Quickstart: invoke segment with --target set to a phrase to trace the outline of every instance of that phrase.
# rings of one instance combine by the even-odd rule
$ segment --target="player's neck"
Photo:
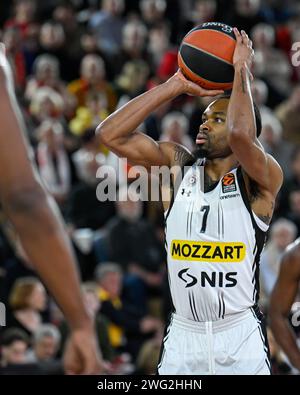
[[[205,163],[205,172],[211,179],[216,181],[221,179],[225,174],[229,172],[234,168],[238,167],[238,163],[235,158],[231,155],[225,158],[207,159]]]

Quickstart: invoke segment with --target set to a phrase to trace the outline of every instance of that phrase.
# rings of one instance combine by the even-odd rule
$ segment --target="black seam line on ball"
[[[181,60],[182,58],[185,64],[197,78],[201,78],[204,80],[210,81],[214,83],[226,84],[227,83],[232,83],[234,78],[234,69],[232,64],[229,64],[224,61],[198,49],[188,46],[184,44],[180,49]],[[201,65],[205,64],[206,69],[204,71]]]
[[[193,72],[183,59],[180,53],[179,55],[180,57],[182,62],[185,66],[196,78],[200,78],[205,81],[209,83],[214,83],[216,82],[203,78],[202,76],[198,76],[195,72]]]
[[[187,46],[188,46],[202,52],[207,54],[208,55],[213,57],[216,58],[216,59],[228,64],[228,65],[232,66],[232,63],[216,55],[206,51],[204,49],[200,48],[197,47],[189,43],[186,42],[182,45]]]

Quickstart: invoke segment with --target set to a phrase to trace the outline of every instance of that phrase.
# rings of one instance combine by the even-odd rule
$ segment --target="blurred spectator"
[[[78,104],[78,106],[87,106],[87,95],[95,92],[102,93],[106,97],[108,111],[111,112],[115,109],[116,103],[116,97],[114,92],[110,84],[106,81],[105,76],[105,69],[104,62],[100,56],[90,54],[92,55],[86,55],[82,60],[80,69],[81,75],[80,79],[76,80],[72,82],[68,85],[69,92],[76,96]]]
[[[41,26],[40,33],[40,43],[41,47],[44,52],[50,52],[54,54],[59,58],[61,54],[61,50],[64,46],[65,42],[65,35],[63,27],[60,23],[53,21],[47,21]]]
[[[240,30],[242,29],[246,31],[247,34],[249,34],[252,28],[259,23],[265,22],[265,18],[261,13],[261,0],[235,0],[234,8],[232,12],[223,21],[231,26],[236,27]]]
[[[49,120],[45,120],[40,126],[38,130],[38,138],[39,142],[37,148],[37,158],[38,168],[41,178],[50,194],[51,194],[59,205],[63,204],[67,198],[70,190],[71,184],[70,164],[69,161],[68,156],[63,144],[63,129],[60,123]]]
[[[212,22],[215,20],[215,16],[217,8],[217,4],[216,0],[195,0],[191,6],[187,10],[187,20],[184,26],[183,31],[183,36],[189,31],[195,27],[203,23],[208,22]]]
[[[282,140],[282,127],[278,119],[271,113],[265,113],[262,117],[262,130],[260,140],[266,151],[274,157],[278,162],[283,170],[284,176],[289,178],[291,176],[290,161],[291,156],[293,151],[293,145],[287,141]]]
[[[69,52],[67,39],[65,31],[63,25],[59,22],[49,20],[51,21],[47,21],[41,26],[39,39],[40,47],[41,52],[45,52],[54,56],[58,59],[60,65],[60,69],[61,75],[64,81],[72,81],[73,79],[78,77],[79,58],[74,58],[73,54]]]
[[[179,112],[170,112],[162,119],[162,123],[161,130],[162,128],[162,133],[160,137],[160,141],[169,141],[177,143],[182,145],[189,149],[191,152],[194,150],[195,146],[191,138],[187,135],[188,127],[188,120],[186,116]]]
[[[136,368],[136,374],[147,375],[155,375],[157,371],[157,365],[159,360],[161,349],[162,335],[158,335],[144,343],[140,350],[137,359]]]
[[[52,89],[63,96],[66,94],[66,90],[65,85],[60,78],[59,62],[58,62],[57,58],[51,55],[45,54],[37,57],[34,63],[33,68],[34,73],[32,77],[28,79],[27,86],[26,84],[25,98],[30,101],[35,95],[40,88],[47,87]]]
[[[280,218],[272,225],[271,229],[270,238],[261,256],[261,261],[260,265],[261,271],[262,293],[262,303],[268,306],[268,300],[278,276],[280,265],[280,260],[287,246],[296,239],[297,233],[297,229],[293,222],[283,218]]]
[[[152,60],[147,51],[147,47],[146,42],[148,32],[146,26],[142,21],[138,20],[133,20],[125,23],[122,33],[122,45],[121,50],[114,60],[117,74],[121,72],[122,67],[126,62],[134,60],[144,59],[151,69]]]
[[[142,344],[148,335],[153,335],[157,331],[161,329],[161,322],[153,317],[141,315],[132,305],[123,302],[121,297],[122,289],[122,272],[119,265],[112,263],[102,263],[97,267],[95,275],[99,288],[99,297],[102,302],[101,311],[104,315],[108,317],[111,323],[109,329],[110,340],[114,347],[125,350],[135,359]]]
[[[86,107],[79,107],[76,112],[76,116],[72,119],[69,125],[71,132],[80,137],[87,129],[92,128],[97,128],[95,127],[108,116],[107,103],[106,98],[104,94],[99,92],[95,92],[87,95],[86,100]]]
[[[2,249],[3,249],[1,257],[1,264],[3,271],[3,285],[1,281],[0,292],[1,290],[0,299],[7,307],[9,304],[9,299],[12,288],[18,278],[31,277],[36,275],[33,267],[27,256],[13,227],[7,219],[3,218],[1,226],[2,228],[1,239]]]
[[[38,279],[31,277],[19,278],[15,283],[11,292],[9,300],[9,308],[7,322],[7,327],[11,328],[15,327],[23,330],[30,336],[32,336],[42,322],[42,318],[41,314],[46,308],[46,302],[47,302],[45,289],[41,282]]]
[[[170,40],[170,30],[168,26],[164,23],[160,23],[152,26],[149,30],[148,52],[151,57],[154,69],[156,69],[159,65],[165,52],[171,47]]]
[[[164,251],[163,246],[158,239],[154,227],[147,220],[142,218],[142,203],[135,194],[131,192],[127,192],[126,188],[121,188],[118,193],[119,198],[116,204],[117,212],[117,216],[110,221],[106,226],[107,238],[107,247],[108,259],[112,260],[121,264],[124,271],[132,272],[143,280],[148,286],[160,286],[161,280],[160,270],[164,260]]]
[[[259,109],[261,114],[261,117],[272,115],[272,110],[266,105],[269,93],[268,87],[266,83],[262,80],[258,78],[255,78],[252,82],[251,86],[251,90],[253,97],[253,101],[255,102]]]
[[[47,87],[44,87],[37,90],[33,96],[30,105],[29,110],[33,120],[38,127],[45,121],[52,122],[60,120],[63,114],[64,104],[62,96],[51,88]],[[38,134],[38,130],[34,133]],[[39,136],[35,136],[36,138]]]
[[[26,353],[29,345],[29,339],[27,335],[24,331],[14,328],[6,329],[3,333],[1,337],[1,367],[4,367],[8,365],[17,365],[26,363],[27,361]]]
[[[28,361],[35,362],[45,362],[54,361],[56,357],[57,352],[60,346],[61,336],[58,329],[54,325],[50,324],[43,324],[38,327],[34,334],[33,339],[33,348],[32,352],[28,357]]]
[[[177,58],[177,50],[173,49],[168,49],[164,54],[161,59],[157,69],[156,72],[158,79],[158,83],[160,83],[166,81],[176,72],[178,67]]]
[[[107,259],[117,262],[121,265],[124,275],[123,300],[127,302],[142,314],[147,314],[149,310],[149,306],[148,301],[152,298],[161,297],[161,289],[163,274],[163,263],[165,259],[165,254],[162,241],[158,238],[155,228],[148,220],[141,218],[142,214],[142,203],[133,192],[128,193],[125,187],[121,187],[118,193],[119,198],[116,204],[117,210],[117,216],[110,220],[100,236],[96,237],[94,243],[95,253],[99,262],[103,262]]]
[[[165,21],[164,16],[167,4],[166,5],[166,0],[140,0],[140,5],[141,15],[143,20],[149,29],[153,26],[158,23],[161,23]]]
[[[110,324],[109,320],[101,313],[101,301],[98,296],[98,288],[96,283],[85,283],[82,287],[85,301],[92,316],[95,317],[95,322],[96,330],[98,337],[99,344],[104,360],[111,362],[107,365],[108,367],[108,373],[113,374],[128,374],[132,372],[133,368],[130,362],[130,356],[127,354],[121,354],[117,353],[110,342],[108,329]]]
[[[80,41],[81,53],[81,58],[89,54],[96,55],[100,56],[103,60],[105,64],[105,68],[106,72],[107,80],[110,81],[115,77],[115,70],[116,66],[114,63],[114,59],[105,52],[98,47],[96,35],[91,31],[85,30],[81,37]]]
[[[300,147],[296,146],[290,158],[289,164],[291,175],[290,177],[285,179],[280,194],[280,199],[279,210],[282,215],[287,215],[290,209],[290,196],[291,192],[295,191],[300,190]]]
[[[14,6],[14,14],[13,18],[8,20],[5,24],[5,28],[9,27],[13,27],[18,28],[20,32],[22,37],[25,38],[30,28],[34,23],[35,14],[36,10],[36,0],[16,0]]]
[[[76,11],[74,5],[71,1],[64,1],[55,8],[53,12],[53,20],[57,22],[62,25],[65,33],[66,43],[65,49],[68,55],[75,63],[77,70],[80,62],[81,48],[81,38],[85,31],[84,27],[78,23],[77,18]]]
[[[119,99],[117,107],[119,108],[127,102],[145,89],[147,78],[149,74],[149,68],[147,64],[142,60],[133,60],[135,61],[126,62],[124,65],[120,74],[115,81],[114,87]]]
[[[288,99],[282,102],[275,110],[276,115],[281,122],[283,127],[283,136],[291,142],[296,144],[300,144],[300,136],[299,132],[300,128],[300,85],[296,85]]]
[[[143,124],[144,132],[155,140],[157,141],[160,139],[161,131],[161,123],[163,118],[169,111],[172,105],[171,101],[166,103],[162,104],[159,108],[152,112],[152,114],[147,118],[145,120]],[[199,127],[199,123],[198,121],[198,125]]]
[[[124,24],[124,20],[120,17],[124,9],[124,0],[103,0],[100,11],[93,13],[91,17],[89,22],[89,26],[95,33],[97,40],[99,48],[108,54],[112,55],[118,53],[120,49],[122,40],[122,31]]]
[[[260,23],[251,30],[251,36],[255,50],[256,62],[259,58],[262,67],[260,71],[257,67],[255,70],[256,77],[262,78],[282,97],[287,97],[291,89],[291,81],[292,69],[287,56],[279,50],[274,48],[275,38],[275,33],[274,29],[271,25]]]
[[[84,283],[82,287],[83,294],[85,303],[92,317],[94,317],[99,345],[102,353],[103,358],[107,361],[111,361],[115,358],[116,354],[110,342],[108,331],[109,323],[108,319],[100,312],[101,306],[101,301],[98,296],[96,283]]]
[[[80,182],[73,188],[68,203],[68,209],[66,214],[69,221],[75,229],[84,228],[89,228],[95,230],[102,228],[115,213],[114,202],[109,200],[105,201],[99,201],[96,193],[98,184],[101,180],[95,176],[100,166],[106,164],[106,157],[103,153],[96,137],[94,129],[87,129],[81,138],[82,144],[81,149],[77,151],[73,154],[72,159],[75,165]]]

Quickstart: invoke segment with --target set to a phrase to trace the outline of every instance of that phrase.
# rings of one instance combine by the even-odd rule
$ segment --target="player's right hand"
[[[71,334],[64,353],[64,366],[66,374],[85,374],[87,375],[104,373],[107,369],[106,364],[102,360],[98,347],[94,331],[92,328],[84,328],[80,329],[76,329],[72,330]]]
[[[203,88],[195,83],[187,79],[183,74],[179,68],[178,71],[168,80],[169,84],[170,82],[176,84],[180,87],[181,91],[179,92],[182,94],[187,94],[193,96],[198,96],[202,97],[207,96],[216,96],[221,94],[225,92],[222,90],[207,90]]]

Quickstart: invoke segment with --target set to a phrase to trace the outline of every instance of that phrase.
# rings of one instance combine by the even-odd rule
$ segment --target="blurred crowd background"
[[[124,201],[100,202],[96,196],[98,168],[108,164],[118,170],[120,195],[127,194],[125,186],[135,179],[129,175],[130,167],[124,162],[119,166],[116,157],[98,142],[94,135],[95,127],[111,113],[135,96],[167,80],[177,69],[177,50],[183,36],[193,27],[206,21],[220,21],[247,31],[253,41],[255,52],[253,71],[255,78],[252,84],[253,96],[261,111],[263,126],[261,141],[267,151],[277,159],[284,171],[284,184],[278,198],[267,244],[261,260],[261,307],[267,315],[270,294],[277,278],[280,258],[286,246],[300,235],[300,67],[293,63],[292,43],[300,42],[300,3],[296,0],[70,0],[0,0],[0,39],[4,42],[13,73],[17,96],[27,127],[26,132],[31,148],[30,154],[47,189],[56,201],[65,220],[77,257],[85,302],[95,318],[95,328],[104,359],[109,362],[111,374],[154,373],[158,359],[164,324],[171,308],[166,271],[166,258],[164,248],[163,211],[159,202]],[[60,311],[37,276],[14,231],[4,215],[0,213],[0,299],[7,307],[7,325],[1,329],[0,351],[1,365],[9,373],[63,374],[62,353],[68,334],[68,327]],[[141,130],[156,140],[175,141],[193,149],[203,110],[212,100],[182,96],[153,112],[141,126]],[[296,374],[290,365],[269,331],[274,374]]]

